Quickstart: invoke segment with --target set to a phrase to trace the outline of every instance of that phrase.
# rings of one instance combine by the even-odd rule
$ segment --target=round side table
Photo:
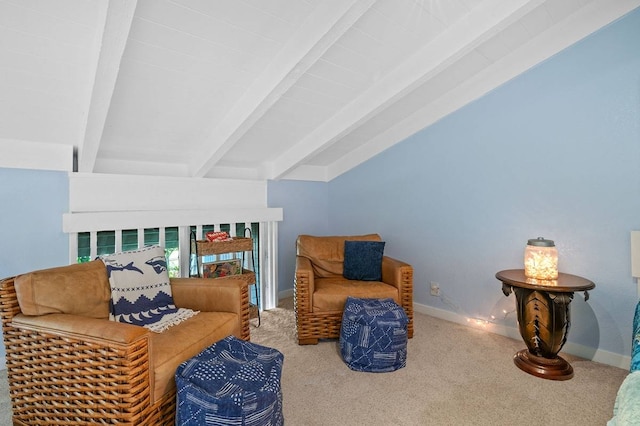
[[[523,269],[502,270],[496,274],[496,278],[502,282],[502,291],[507,298],[513,290],[516,296],[517,316],[520,333],[527,347],[514,355],[514,362],[521,370],[538,377],[554,380],[567,380],[573,378],[573,367],[564,359],[557,355],[565,344],[570,326],[570,311],[569,306],[575,291],[584,291],[586,300],[588,300],[588,290],[595,288],[595,284],[589,280],[575,275],[560,273],[556,280],[539,280],[526,277]]]

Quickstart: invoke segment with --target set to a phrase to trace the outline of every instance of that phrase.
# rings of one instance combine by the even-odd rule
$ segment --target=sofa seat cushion
[[[363,281],[349,280],[342,277],[333,277],[329,278],[315,278],[315,290],[313,294],[313,312],[328,312],[335,311],[342,312],[348,296],[352,296],[358,298],[374,298],[378,299],[391,298],[397,303],[399,303],[399,296],[397,288],[379,281]]]
[[[221,312],[200,312],[199,314],[160,333],[151,333],[151,351],[150,358],[153,370],[152,381],[152,402],[156,402],[165,394],[175,388],[175,381],[174,377],[177,367],[183,362],[196,355],[214,343],[232,334],[237,336],[241,335],[238,318],[235,313]]]

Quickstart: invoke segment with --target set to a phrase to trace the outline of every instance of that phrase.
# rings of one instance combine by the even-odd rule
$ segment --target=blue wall
[[[328,183],[328,234],[350,234],[379,232],[387,242],[386,254],[411,262],[415,269],[415,302],[451,311],[466,317],[488,319],[515,328],[514,297],[505,298],[494,275],[500,269],[521,268],[526,240],[540,236],[555,240],[560,254],[560,270],[589,278],[597,284],[588,303],[577,293],[572,304],[572,326],[568,341],[591,348],[629,356],[632,314],[637,298],[635,281],[630,274],[630,231],[640,226],[640,9],[632,13],[472,103],[336,179]],[[444,298],[429,296],[429,281],[440,283]],[[286,224],[294,198],[284,202]],[[318,192],[317,186],[308,185],[309,193]],[[296,197],[306,189],[297,187]],[[290,246],[291,234],[284,242]]]
[[[278,259],[279,291],[292,290],[295,272],[295,242],[298,234],[326,235],[328,231],[328,184],[318,182],[285,181],[269,181],[268,186],[268,206],[284,207],[284,220],[278,224]]]
[[[0,278],[12,276],[29,271],[68,264],[68,235],[62,232],[62,215],[68,211],[68,181],[66,172],[37,171],[0,168],[0,199],[3,205],[0,221]],[[5,354],[4,345],[0,345],[0,357],[4,358]]]
[[[3,207],[0,219],[0,277],[7,277],[34,270],[67,264],[69,254],[68,235],[62,232],[62,215],[68,211],[68,180],[66,172],[37,171],[29,170],[0,168],[0,197]]]

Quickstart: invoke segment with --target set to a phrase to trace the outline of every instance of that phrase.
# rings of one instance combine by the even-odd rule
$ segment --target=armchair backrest
[[[366,234],[368,235],[350,236],[321,236],[299,235],[296,242],[296,252],[297,256],[308,258],[311,262],[315,277],[325,278],[326,277],[341,276],[343,273],[344,251],[344,242],[348,240],[351,241],[381,241],[381,237],[377,234]]]
[[[105,265],[100,259],[94,261],[36,271],[17,276],[14,280],[15,291],[20,309],[23,314],[32,316],[63,313],[95,318],[107,319],[109,316],[110,288]]]

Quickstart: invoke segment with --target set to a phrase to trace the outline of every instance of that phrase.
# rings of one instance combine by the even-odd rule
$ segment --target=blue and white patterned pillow
[[[111,289],[110,320],[143,326],[155,332],[162,332],[169,327],[189,318],[198,313],[190,309],[178,308],[174,305],[168,273],[164,249],[158,245],[145,247],[141,249],[101,256],[101,260],[105,263]]]

